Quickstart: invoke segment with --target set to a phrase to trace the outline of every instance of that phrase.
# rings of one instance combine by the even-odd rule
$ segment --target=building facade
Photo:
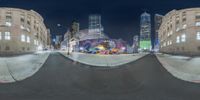
[[[190,9],[174,10],[173,10],[165,15],[163,19],[163,21],[159,30],[160,47],[160,51],[166,53],[174,54],[189,55],[200,55],[200,8],[188,8]]]
[[[141,15],[140,26],[140,49],[143,50],[151,50],[152,46],[151,45],[151,15],[145,12]]]
[[[47,48],[50,49],[52,48],[52,44],[51,33],[50,29],[47,29]]]
[[[46,47],[47,41],[47,30],[45,25],[44,25],[42,16],[36,12],[32,10],[26,10],[15,8],[0,8],[0,54],[3,55],[17,54],[35,52],[36,50],[40,50]]]
[[[159,46],[160,44],[158,36],[159,32],[158,32],[162,22],[163,15],[157,14],[155,14],[154,17],[154,26],[155,24],[154,29],[155,34],[154,43],[154,49],[155,51],[159,51]]]
[[[95,14],[91,15],[89,17],[89,33],[97,33],[101,35],[101,34],[103,31],[103,27],[101,23],[101,15]]]
[[[137,35],[136,34],[133,38],[133,46],[132,44],[133,51],[134,53],[138,52],[139,44],[139,36]]]

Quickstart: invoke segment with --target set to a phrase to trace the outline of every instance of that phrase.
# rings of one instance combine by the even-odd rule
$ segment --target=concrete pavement
[[[20,56],[12,57],[1,57],[0,60],[0,83],[8,83],[13,82],[20,81],[29,77],[35,74],[42,66],[47,59],[49,55],[49,53],[47,52],[38,52],[34,54],[29,54]]]
[[[200,85],[180,80],[174,77],[164,68],[162,66],[154,55],[148,55],[143,58],[138,60],[134,62],[129,63],[113,69],[107,68],[99,68],[88,65],[78,63],[74,63],[69,59],[64,57],[57,53],[55,53],[50,55],[48,59],[44,65],[36,74],[29,78],[25,80],[14,83],[8,84],[0,84],[0,98],[3,100],[199,100],[200,98]]]
[[[89,54],[74,52],[69,55],[67,55],[67,52],[59,52],[66,57],[67,57],[77,62],[78,62],[89,65],[93,66],[106,67],[114,67],[129,63],[133,61],[135,61],[145,56],[146,55],[148,54],[146,53],[131,54],[127,54],[113,55],[107,55],[93,54]]]
[[[186,81],[200,83],[200,57],[193,57],[179,56],[164,54],[158,54],[156,55],[159,60],[164,67],[165,68],[174,76],[178,78]]]

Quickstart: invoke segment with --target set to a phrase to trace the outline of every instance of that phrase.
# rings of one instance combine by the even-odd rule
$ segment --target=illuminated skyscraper
[[[155,30],[155,35],[154,46],[154,50],[159,51],[159,47],[160,41],[159,43],[158,33],[159,35],[158,31],[162,22],[162,20],[163,16],[158,14],[155,14],[154,18]]]
[[[93,14],[94,15],[90,15],[89,18],[89,33],[97,33],[101,34],[103,30],[103,28],[101,22],[101,15]]]
[[[141,15],[140,26],[140,49],[143,50],[151,50],[151,46],[152,48],[151,43],[151,15],[145,12]]]

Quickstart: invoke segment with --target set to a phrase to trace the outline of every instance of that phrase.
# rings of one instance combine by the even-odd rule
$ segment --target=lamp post
[[[70,43],[70,34],[68,30],[67,35],[67,55],[71,54],[69,52],[70,46],[69,41]]]

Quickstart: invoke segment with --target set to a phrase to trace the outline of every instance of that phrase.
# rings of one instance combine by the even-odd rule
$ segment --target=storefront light
[[[84,50],[84,48],[82,47],[80,47],[80,50]]]
[[[123,47],[120,49],[124,50],[127,48]]]

